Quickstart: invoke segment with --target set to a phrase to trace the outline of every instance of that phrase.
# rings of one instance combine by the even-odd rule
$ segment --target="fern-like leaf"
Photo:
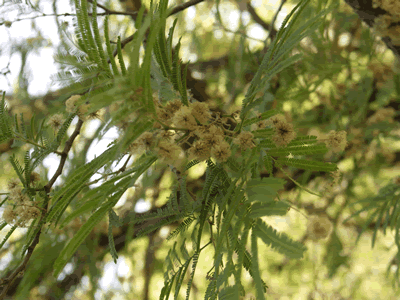
[[[298,259],[302,257],[306,248],[305,246],[298,242],[291,240],[288,236],[283,233],[279,233],[274,229],[270,226],[264,223],[261,219],[257,219],[256,224],[253,229],[256,235],[266,244],[270,246],[275,250],[291,258],[296,258]]]

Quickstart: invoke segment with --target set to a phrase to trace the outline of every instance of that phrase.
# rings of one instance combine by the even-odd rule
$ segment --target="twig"
[[[272,30],[274,30],[274,24],[276,21],[277,17],[283,6],[286,2],[286,0],[281,0],[281,2],[272,20],[270,24],[269,31],[269,33],[266,39],[264,40],[267,40],[270,36],[272,40],[277,32],[275,30],[275,34],[272,34]]]
[[[270,29],[270,25],[268,24],[263,20],[261,18],[256,12],[254,8],[249,1],[248,3],[247,1],[247,9],[250,14],[255,22],[257,23],[264,28],[264,29],[269,31]]]
[[[183,3],[173,8],[168,16],[174,15],[175,14],[189,7],[197,4],[204,1],[205,0],[192,0],[185,3]]]
[[[177,6],[171,10],[171,11],[168,15],[168,17],[180,12],[189,7],[197,4],[204,1],[205,0],[192,0]],[[121,49],[123,49],[125,45],[132,41],[134,37],[134,34],[132,34],[132,35],[128,37],[121,41]],[[117,49],[116,49],[113,54],[115,56],[118,54]],[[132,14],[135,14],[136,16],[137,12],[136,12]]]

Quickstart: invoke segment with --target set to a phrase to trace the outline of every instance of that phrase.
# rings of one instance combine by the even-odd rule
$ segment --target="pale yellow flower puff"
[[[74,95],[67,99],[65,104],[66,106],[66,111],[70,113],[74,113],[76,111],[77,105],[76,106],[77,101],[82,97],[79,95]]]
[[[206,133],[208,134],[203,134],[202,139],[208,147],[213,148],[211,147],[216,147],[221,144],[224,140],[223,136],[222,135],[218,135],[210,133]]]
[[[287,123],[286,119],[285,118],[282,114],[278,114],[273,116],[267,121],[268,125],[270,125],[275,126],[281,123]]]
[[[296,137],[296,133],[293,128],[293,125],[285,121],[281,121],[279,120],[274,124],[275,134],[272,138],[272,139],[277,146],[285,146],[291,142]]]
[[[189,153],[192,157],[197,159],[201,161],[209,158],[211,154],[210,152],[210,148],[207,144],[207,143],[201,140],[199,140],[195,142],[189,150]]]
[[[16,213],[15,212],[11,206],[7,206],[3,212],[2,218],[6,223],[11,224],[13,223],[16,217]]]
[[[149,150],[154,144],[154,134],[151,132],[145,132],[138,138],[138,142],[147,150]]]
[[[225,140],[218,145],[212,149],[212,156],[219,161],[224,162],[229,158],[231,154],[230,146]]]
[[[331,130],[328,135],[328,137],[325,141],[326,144],[328,148],[332,149],[334,152],[338,152],[342,151],[346,148],[347,144],[346,138],[347,134],[345,131],[341,131],[337,132],[333,130]]]
[[[190,108],[191,106],[193,116],[202,124],[206,124],[211,117],[211,114],[207,104],[203,102],[197,102],[190,104]]]
[[[55,130],[57,130],[61,127],[64,122],[64,118],[63,114],[56,114],[52,116],[51,116],[47,122],[47,124]]]
[[[307,227],[307,231],[308,235],[312,240],[316,241],[322,239],[324,239],[328,237],[332,231],[333,227],[331,221],[326,217],[315,216],[311,216],[309,219]]]
[[[176,112],[173,118],[173,123],[174,121],[175,126],[183,128],[188,128],[186,129],[192,130],[196,129],[197,125],[196,121],[194,117],[190,108],[186,106],[183,106]]]
[[[252,133],[248,131],[242,131],[233,141],[233,142],[241,147],[241,148],[246,149],[250,149],[254,147],[255,147],[254,141],[253,138],[254,137]]]
[[[174,143],[167,141],[160,141],[158,145],[158,148],[157,152],[161,159],[171,163],[179,158],[181,152],[181,148],[177,145]]]
[[[14,178],[10,179],[7,183],[7,187],[8,191],[14,190],[15,189],[20,186],[20,180],[16,178]]]

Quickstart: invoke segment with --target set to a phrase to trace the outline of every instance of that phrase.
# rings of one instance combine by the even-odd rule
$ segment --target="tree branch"
[[[9,277],[1,280],[1,285],[5,285],[2,290],[0,296],[0,300],[3,300],[7,294],[8,289],[10,288],[16,278],[22,275],[32,255],[35,248],[39,242],[39,240],[46,215],[48,207],[48,195],[44,205],[44,212],[42,212],[39,223],[38,223],[40,227],[31,245],[28,247],[26,256],[25,256],[23,261],[12,273]],[[52,186],[56,180],[61,174],[70,150],[75,139],[80,132],[83,122],[80,118],[74,131],[66,143],[64,149],[62,153],[60,162],[58,168],[56,172],[48,183],[44,188],[47,196],[50,191]]]

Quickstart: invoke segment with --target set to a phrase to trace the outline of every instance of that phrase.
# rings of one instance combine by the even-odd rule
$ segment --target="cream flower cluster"
[[[5,209],[2,216],[5,222],[11,225],[16,225],[19,227],[27,227],[29,221],[36,218],[40,216],[40,211],[35,205],[35,204],[26,193],[24,193],[22,188],[18,179],[12,179],[8,182],[7,186],[9,193],[9,198],[13,203],[12,205],[8,205]],[[31,182],[34,183],[38,182],[40,180],[40,176],[35,172],[33,172],[30,177]]]
[[[199,102],[190,103],[188,106],[183,105],[180,100],[176,99],[164,105],[157,103],[156,114],[156,120],[159,122],[155,125],[156,129],[154,132],[145,132],[129,146],[129,153],[135,154],[150,150],[156,152],[164,161],[177,161],[185,157],[192,159],[204,160],[212,157],[221,162],[225,162],[231,155],[231,145],[225,140],[233,134],[226,129],[226,118],[222,118],[217,114],[213,116],[207,103]],[[252,133],[243,131],[233,141],[243,149],[251,148],[255,146]]]

